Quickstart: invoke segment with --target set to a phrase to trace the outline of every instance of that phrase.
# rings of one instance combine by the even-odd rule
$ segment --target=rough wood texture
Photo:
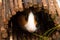
[[[6,13],[5,10],[6,12],[5,5],[6,7],[5,3],[5,0],[3,0],[3,4],[2,15],[3,21],[5,24],[7,20],[6,19]]]
[[[29,1],[31,0],[23,0],[24,4],[24,6],[25,8],[29,8]]]
[[[60,9],[56,1],[57,0],[53,0],[54,2],[54,4],[56,8],[58,14],[60,17]]]
[[[18,10],[18,1],[16,0],[14,0],[14,6],[16,13]]]
[[[7,34],[7,30],[5,25],[7,25],[7,22],[8,22],[7,16],[6,15],[7,13],[6,13],[7,10],[6,10],[6,6],[7,6],[6,3],[7,0],[2,0],[1,20],[0,21],[1,21],[1,36],[2,38],[7,38],[8,34]],[[3,39],[0,39],[3,40]],[[4,40],[5,40],[5,39]]]
[[[47,1],[49,0],[42,0],[42,1],[44,8],[44,9],[48,9],[48,5]]]
[[[16,13],[14,9],[14,7],[13,0],[9,0],[10,6],[10,8],[12,15],[15,15]]]
[[[1,33],[2,21],[2,14],[1,16],[2,10],[2,0],[0,0],[0,40],[2,40]]]
[[[40,9],[42,6],[42,0],[37,0],[37,4]]]
[[[56,14],[56,10],[54,5],[53,0],[49,0],[49,14],[51,14],[51,16],[53,19]]]
[[[30,7],[38,8],[39,9],[39,8],[42,8],[42,5],[43,5],[43,8],[49,10],[49,14],[53,15],[51,17],[54,18],[55,14],[58,13],[59,16],[56,17],[56,19],[54,20],[55,24],[60,24],[60,10],[58,4],[57,3],[56,0],[48,0],[48,1],[47,0],[0,0],[0,40],[9,40],[9,39],[5,39],[8,38],[8,33],[7,33],[8,25],[7,24],[8,24],[8,22],[13,15],[16,15],[16,13],[17,11],[23,11],[24,10],[24,8],[29,8]],[[40,38],[38,36],[32,35],[28,33],[25,33],[25,34],[21,32],[19,32],[19,34],[15,33],[15,34],[10,34],[10,37],[11,35],[13,36],[13,40],[40,40]],[[54,36],[56,36],[56,40],[58,40],[60,36],[60,34],[57,31],[56,34],[53,35],[52,39],[50,36],[49,40],[51,40],[55,38]],[[58,36],[59,35],[59,37]],[[11,32],[12,33],[12,32]],[[10,40],[11,40],[11,39]]]
[[[37,0],[33,0],[33,7],[36,8],[37,8]]]
[[[33,5],[33,0],[29,0],[29,7],[32,7]]]
[[[23,4],[22,0],[18,0],[18,3],[19,11],[23,11],[23,5],[22,2]]]
[[[11,7],[10,9],[10,4],[9,0],[7,0],[6,4],[7,6],[7,10],[6,8],[7,14],[7,18],[9,21],[12,16],[11,9],[10,11]],[[7,5],[7,3],[8,3],[8,4]]]
[[[14,39],[13,40],[51,40],[55,39],[53,40],[57,39],[55,40],[59,39],[60,40],[59,37],[60,39],[60,35],[58,31],[56,31],[56,32],[52,34],[52,36],[48,38],[46,37],[41,38],[38,36],[36,36],[40,34],[34,35],[27,33],[19,32],[21,33],[18,32],[17,34],[19,35],[13,34],[14,35]],[[40,32],[39,31],[39,33],[40,33]],[[46,39],[46,38],[47,38],[48,39]]]

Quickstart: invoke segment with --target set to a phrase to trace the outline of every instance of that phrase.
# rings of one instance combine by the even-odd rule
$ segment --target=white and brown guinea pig
[[[27,10],[23,12],[20,12],[20,14],[17,18],[17,22],[22,29],[27,31],[30,32],[35,32],[37,29],[36,25],[37,25],[36,17],[35,16],[32,10]]]
[[[39,30],[44,33],[46,31],[52,28],[53,26],[54,28],[54,23],[49,14],[48,13],[44,13],[44,11],[40,11],[38,12],[33,9],[25,9],[25,10],[21,12],[17,12],[16,15],[14,15],[11,19],[11,20],[13,24],[13,28],[15,32],[16,29],[20,29],[19,32],[22,28],[23,31],[33,32],[37,32]],[[42,10],[44,10],[43,8]],[[36,10],[37,10],[37,9],[36,8]]]

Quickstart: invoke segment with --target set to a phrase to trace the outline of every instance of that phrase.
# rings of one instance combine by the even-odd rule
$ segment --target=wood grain
[[[23,11],[23,5],[22,2],[23,4],[22,0],[18,0],[18,3],[19,11]]]

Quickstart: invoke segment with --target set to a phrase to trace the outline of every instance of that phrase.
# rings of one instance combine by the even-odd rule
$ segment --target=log
[[[33,5],[33,1],[31,0],[29,0],[29,7],[32,7]]]
[[[56,0],[52,0],[54,1],[54,4],[56,8],[57,12],[60,18],[60,9]]]
[[[0,21],[2,17],[2,0],[0,0]]]
[[[6,14],[4,15],[6,15],[7,23],[8,25],[9,18],[9,14],[8,16],[9,12],[9,8],[10,10],[9,5],[9,1],[7,0],[5,0],[5,10]]]
[[[60,24],[60,17],[58,16],[57,16],[54,21],[55,25],[56,25]],[[56,28],[59,29],[60,29],[60,27]]]
[[[13,0],[9,0],[10,5],[10,9],[13,16],[14,15],[16,14],[16,10],[15,12],[14,7]]]
[[[53,0],[52,2],[51,0],[51,4],[52,10],[51,8],[52,14],[52,15],[56,14],[56,10],[54,4]]]
[[[42,5],[42,0],[37,0],[37,6],[38,12],[41,11]]]
[[[1,16],[2,14],[2,27],[1,28],[2,38],[5,40],[4,38],[7,38],[8,37],[7,28],[6,30],[7,26],[6,26],[8,23],[8,18],[7,13],[8,15],[7,8],[8,8],[7,4],[7,0],[2,0],[3,4],[2,6],[3,6],[2,12]]]
[[[23,11],[23,5],[22,2],[23,4],[22,0],[18,0],[18,3],[19,11]]]
[[[42,0],[37,0],[37,4],[40,9],[42,6]]]
[[[11,9],[10,11],[10,7],[9,3],[10,5],[9,0],[6,0],[6,14],[8,21],[9,21],[12,16]],[[8,4],[7,5],[7,3],[8,3]]]
[[[9,21],[12,16],[10,9],[9,11],[9,15],[8,13],[9,17]]]
[[[1,33],[2,21],[2,14],[1,16],[2,10],[2,0],[0,0],[0,40],[2,40]]]
[[[37,8],[37,0],[33,0],[33,7],[36,8]]]
[[[60,9],[56,1],[57,0],[52,0],[54,1],[54,5],[55,5],[58,16],[56,17],[54,21],[55,23],[55,25],[60,24]],[[56,28],[60,30],[60,27]]]
[[[17,13],[18,10],[18,1],[16,0],[14,0],[14,8]]]
[[[48,5],[47,1],[49,0],[45,1],[47,0],[42,0],[43,5],[44,9],[48,9],[48,6],[47,3]]]
[[[49,14],[51,14],[51,10],[50,1],[52,0],[48,0],[49,10]]]
[[[1,16],[0,16],[0,39],[3,40],[1,39],[1,27],[2,27],[2,24],[1,24]],[[1,11],[1,10],[0,10]],[[1,12],[0,13],[1,13]]]
[[[23,0],[24,4],[24,8],[29,8],[29,1],[31,0]]]
[[[7,38],[8,36],[7,31],[4,27],[4,24],[1,28],[2,38]]]
[[[0,10],[1,12],[2,6],[2,0],[0,0]],[[1,14],[2,13],[0,13],[0,14]]]
[[[5,25],[7,21],[6,17],[6,14],[5,3],[6,5],[5,0],[3,0],[3,4],[2,15],[2,19]]]
[[[53,0],[49,0],[48,3],[49,1],[49,14],[53,15],[52,16],[53,19],[54,15],[56,15],[56,10],[54,5]]]

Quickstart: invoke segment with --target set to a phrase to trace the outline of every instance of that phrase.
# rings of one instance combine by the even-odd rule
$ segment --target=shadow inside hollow
[[[54,23],[51,17],[52,16],[47,13],[45,13],[43,8],[42,7],[41,11],[37,12],[33,11],[34,13],[35,17],[36,15],[36,20],[38,24],[37,25],[38,29],[37,32],[34,33],[40,34],[44,35],[42,34],[53,27],[55,27]],[[29,13],[29,9],[27,10],[26,10],[22,12],[17,12],[17,14],[13,16],[12,16],[11,20],[10,19],[8,26],[9,24],[9,30],[11,30],[12,27],[12,31],[13,35],[16,35],[18,37],[20,34],[22,36],[24,34],[27,36],[30,35],[31,37],[31,33],[28,32],[22,29],[20,25],[18,25],[17,21],[17,17],[18,19],[21,15],[26,16],[26,21],[27,19],[28,15],[27,17],[28,14],[26,13]],[[11,23],[12,21],[12,26],[11,28]],[[33,8],[31,9],[33,10]],[[22,33],[23,33],[23,34],[22,34]]]

